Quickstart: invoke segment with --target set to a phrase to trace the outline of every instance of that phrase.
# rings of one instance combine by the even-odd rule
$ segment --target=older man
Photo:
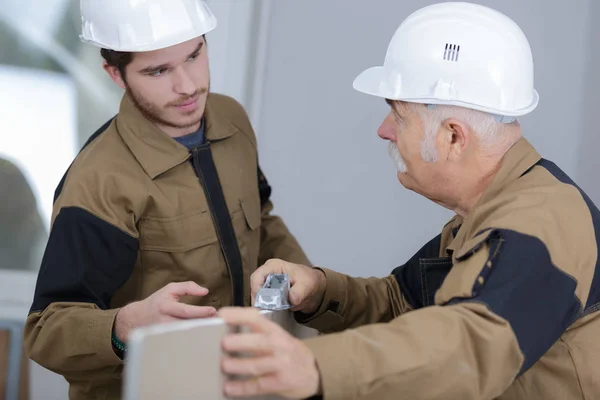
[[[254,354],[254,358],[224,358],[222,368],[226,374],[249,375],[250,379],[226,382],[225,392],[233,397],[272,392],[295,399],[321,394],[327,399],[512,399],[591,399],[600,397],[600,270],[598,263],[600,211],[566,174],[539,154],[522,136],[516,117],[533,111],[539,100],[533,85],[533,61],[526,37],[513,21],[492,9],[465,3],[444,3],[419,10],[402,23],[390,43],[384,66],[366,70],[353,84],[359,91],[385,98],[391,109],[377,133],[388,142],[397,165],[400,184],[457,213],[441,232],[408,261],[385,278],[356,279],[327,269],[311,268],[276,260],[268,262],[253,275],[253,290],[258,288],[268,273],[288,273],[293,283],[290,296],[300,321],[329,334],[301,342],[249,310],[235,309],[222,310],[221,315],[229,324],[250,326],[252,333],[228,335],[223,342],[224,351]]]

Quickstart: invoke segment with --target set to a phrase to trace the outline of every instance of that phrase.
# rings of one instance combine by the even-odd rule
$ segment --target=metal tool
[[[290,281],[287,274],[269,274],[266,279],[265,282],[261,288],[257,293],[255,298],[254,307],[269,310],[285,310],[292,307],[289,301]]]

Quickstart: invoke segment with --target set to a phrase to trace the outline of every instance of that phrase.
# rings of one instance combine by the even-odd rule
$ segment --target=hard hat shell
[[[203,35],[214,29],[217,23],[216,19],[205,1],[201,0],[80,0],[82,27],[81,40],[99,47],[117,51],[130,52],[139,52],[150,51],[172,46]]]
[[[399,26],[389,44],[383,65],[367,69],[354,80],[353,87],[358,91],[389,99],[428,104],[443,104],[460,106],[504,116],[522,116],[532,111],[538,106],[539,96],[534,87],[534,72],[533,59],[529,42],[517,24],[502,13],[484,6],[461,2],[446,2],[425,7],[408,16]]]

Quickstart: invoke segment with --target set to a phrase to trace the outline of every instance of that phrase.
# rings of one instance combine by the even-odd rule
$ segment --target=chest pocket
[[[419,267],[421,286],[421,299],[423,307],[431,306],[435,304],[435,295],[453,266],[452,258],[448,257],[443,258],[419,259]]]
[[[261,210],[258,196],[252,195],[253,196],[248,196],[244,199],[241,200],[241,207],[243,211],[248,228],[252,231],[256,230],[260,226],[261,222]]]
[[[179,252],[184,252],[217,242],[217,236],[211,215],[207,210],[190,215],[185,215],[169,218],[152,218],[144,219],[141,224],[141,237],[140,246],[142,250],[174,253]]]
[[[221,288],[223,281],[221,276],[226,269],[222,259],[215,229],[211,215],[208,211],[198,211],[173,217],[163,218],[146,218],[140,222],[140,239],[141,283],[140,294],[143,298],[153,293],[172,281],[193,281],[209,289],[213,295],[219,296],[224,289],[228,294],[231,287]],[[206,303],[211,299],[207,296],[199,299]],[[197,305],[209,305],[202,303],[197,303]]]
[[[240,209],[232,215],[232,220],[236,234],[238,246],[242,260],[243,265],[245,282],[249,282],[251,273],[255,271],[258,266],[258,262],[260,249],[260,236],[261,214],[259,199],[257,195],[252,195],[240,200]],[[247,289],[250,284],[246,284]]]

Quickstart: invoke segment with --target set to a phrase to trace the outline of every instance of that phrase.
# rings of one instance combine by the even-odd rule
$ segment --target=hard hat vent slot
[[[452,61],[457,62],[458,60],[460,49],[460,45],[446,43],[444,53],[443,59],[448,61]]]

